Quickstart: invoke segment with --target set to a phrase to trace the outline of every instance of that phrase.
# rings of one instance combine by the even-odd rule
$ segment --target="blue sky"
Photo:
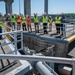
[[[48,5],[49,3],[49,9],[48,7],[49,13],[49,14],[53,14],[65,12],[63,13],[75,13],[75,0],[49,0]],[[42,14],[44,11],[44,0],[31,0],[31,11],[32,15],[34,13]],[[14,0],[13,7],[13,13],[19,14],[19,0]],[[4,2],[0,2],[0,12],[3,14],[5,14],[5,3]],[[24,13],[24,11],[23,8],[24,10],[23,4],[24,6],[23,1],[24,0],[20,0],[20,3],[21,7],[20,7],[21,9],[21,13]]]

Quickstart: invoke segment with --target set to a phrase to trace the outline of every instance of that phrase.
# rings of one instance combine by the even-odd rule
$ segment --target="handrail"
[[[36,56],[32,55],[34,56],[30,55],[18,55],[6,54],[0,54],[0,59],[11,59],[24,60],[37,61],[49,62],[58,63],[71,64],[72,66],[74,62],[75,64],[75,59],[73,58],[67,58],[55,57],[42,56]]]
[[[21,30],[17,30],[19,31],[14,31],[2,33],[0,33],[0,35],[10,34],[14,34],[16,32],[17,33],[21,33],[23,31]]]
[[[10,59],[23,60],[36,61],[41,61],[45,62],[58,63],[68,64],[72,65],[73,69],[72,75],[75,75],[75,58],[68,58],[54,57],[42,56],[38,56],[32,55],[34,56],[30,55],[16,55],[4,54],[0,54],[0,59]]]
[[[0,35],[2,35],[13,34],[14,36],[13,40],[14,39],[13,41],[9,41],[8,43],[1,44],[0,47],[3,46],[11,44],[15,43],[13,44],[15,44],[14,48],[16,49],[14,50],[17,55],[17,51],[24,49],[23,48],[23,31],[19,30],[20,31],[15,31],[2,33]],[[21,48],[19,50],[17,47],[17,43],[20,42],[21,42]],[[17,37],[17,33],[20,33],[21,37],[22,38],[18,40]],[[8,39],[5,35],[4,38],[7,38]],[[11,52],[10,51],[10,53],[11,53]]]
[[[60,36],[62,33],[63,32],[64,35],[63,36],[65,38],[71,36],[72,35],[72,33],[74,34],[75,33],[75,23],[73,24],[72,23],[63,23],[66,26],[63,28],[63,27],[60,27],[60,31],[61,33],[60,33]],[[43,29],[43,26],[41,22],[39,26],[40,29],[39,29],[40,35],[44,29]],[[10,26],[10,27],[6,26],[8,29],[13,30],[15,31],[15,29]],[[34,30],[36,28],[32,27],[32,32],[35,32],[35,30]],[[49,31],[49,23],[48,22],[47,31]],[[12,21],[5,21],[7,24],[9,22],[12,23]],[[15,28],[17,26],[17,23],[15,22]],[[53,25],[50,27],[55,28],[55,26]],[[21,24],[21,29],[22,29],[22,24]],[[55,30],[51,30],[55,32]],[[61,32],[62,29],[64,30]],[[32,24],[31,26],[33,26]],[[70,31],[69,29],[71,29]],[[72,33],[69,33],[72,32]],[[17,31],[17,29],[16,30]],[[32,23],[33,24],[33,23]],[[54,23],[55,24],[55,23]]]

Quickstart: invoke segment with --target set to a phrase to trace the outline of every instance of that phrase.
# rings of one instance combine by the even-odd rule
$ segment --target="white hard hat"
[[[8,16],[10,16],[10,13],[8,13]]]

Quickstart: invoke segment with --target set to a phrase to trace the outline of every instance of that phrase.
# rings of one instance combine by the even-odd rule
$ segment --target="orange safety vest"
[[[21,18],[19,16],[17,19],[18,24],[20,21],[21,23]]]
[[[31,25],[31,18],[29,17],[30,18],[26,18],[27,25]]]

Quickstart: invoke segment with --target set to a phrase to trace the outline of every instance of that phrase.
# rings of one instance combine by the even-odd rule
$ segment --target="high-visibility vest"
[[[21,18],[19,18],[21,17],[17,18],[17,22],[21,22]]]
[[[52,17],[50,20],[49,18],[49,20],[50,25],[53,21]]]
[[[27,25],[31,25],[31,18],[29,17],[30,18],[26,18],[26,21]]]
[[[35,17],[34,15],[34,23],[38,23],[39,21],[38,16]]]
[[[59,17],[58,19],[56,16],[55,21],[56,24],[61,24],[61,18]]]
[[[0,27],[2,27],[2,22],[0,22]]]
[[[48,21],[47,15],[45,18],[43,15],[43,23],[47,23]]]
[[[22,24],[26,24],[26,21],[24,20],[23,19]]]
[[[10,20],[11,18],[11,22],[16,22],[15,17],[11,17]]]

